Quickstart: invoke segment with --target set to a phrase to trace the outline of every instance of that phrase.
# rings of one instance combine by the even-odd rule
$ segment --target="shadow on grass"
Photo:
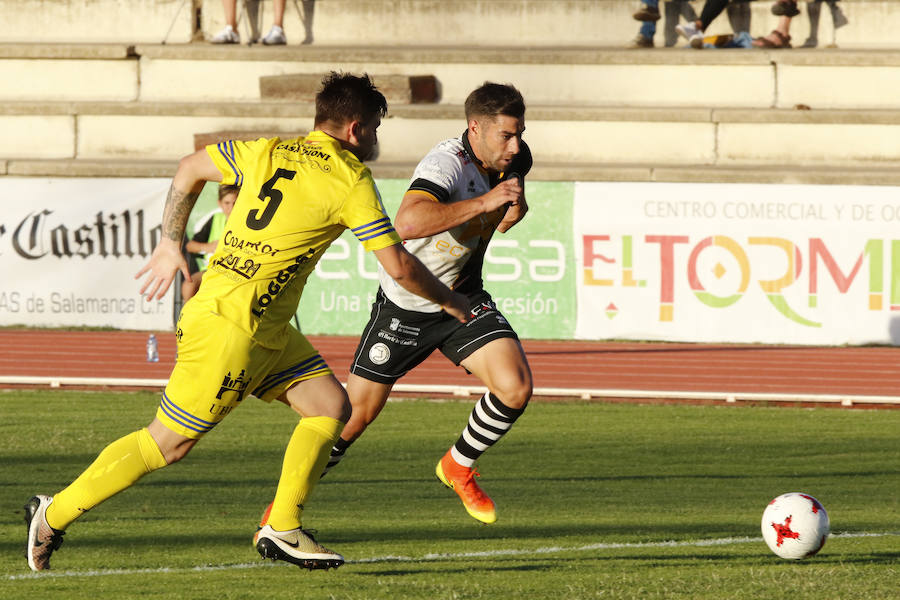
[[[815,472],[803,473],[803,472],[732,474],[704,472],[675,474],[667,473],[649,473],[626,475],[558,476],[550,476],[539,474],[530,474],[529,482],[596,482],[619,481],[669,481],[703,479],[726,480],[750,480],[777,477],[807,477],[812,478],[835,477],[883,477],[900,475],[900,469],[887,469],[886,470]],[[380,484],[389,485],[429,483],[433,481],[433,477],[397,478],[374,478],[354,476],[343,478],[338,475],[330,475],[322,480],[322,484],[338,486]],[[491,475],[491,482],[513,481],[518,482],[522,479],[518,476],[504,476],[498,472]]]
[[[477,567],[470,566],[444,567],[440,570],[442,575],[471,573],[476,570],[480,572],[499,572],[522,573],[530,571],[546,571],[559,569],[561,564],[557,561],[550,561],[545,558],[538,561],[524,560],[530,564],[508,565],[505,561],[495,560],[487,561],[479,560]],[[434,567],[428,564],[423,564],[419,566],[415,564],[406,564],[393,568],[387,567],[374,570],[358,570],[353,574],[366,577],[400,577],[421,575],[434,573]],[[347,566],[358,567],[365,567],[367,563],[351,563]],[[430,563],[446,561],[427,561]],[[474,559],[466,559],[469,563]],[[451,562],[450,558],[445,562]],[[572,561],[566,561],[567,565]]]

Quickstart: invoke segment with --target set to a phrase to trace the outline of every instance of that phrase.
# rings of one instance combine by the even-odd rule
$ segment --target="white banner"
[[[45,179],[4,177],[0,179],[0,262],[0,325],[53,326],[106,326],[122,329],[171,330],[173,322],[173,289],[160,301],[148,302],[139,296],[140,282],[133,276],[147,261],[159,237],[162,208],[171,179],[123,178],[96,179],[78,178]]]
[[[878,343],[900,344],[900,194],[896,188],[867,186],[629,183],[578,183],[575,190],[574,231],[576,254],[578,316],[575,337],[581,339],[626,339],[707,342],[751,342],[824,345]]]

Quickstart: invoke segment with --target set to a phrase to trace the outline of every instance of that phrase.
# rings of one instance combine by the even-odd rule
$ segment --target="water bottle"
[[[147,362],[159,362],[158,345],[157,340],[155,334],[150,334],[147,341],[146,348],[147,358]]]

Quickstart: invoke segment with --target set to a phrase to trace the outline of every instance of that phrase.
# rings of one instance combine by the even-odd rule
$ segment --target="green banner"
[[[569,182],[526,182],[526,190],[529,212],[525,219],[505,234],[495,234],[485,259],[484,270],[485,287],[521,337],[533,339],[572,339],[575,330],[576,304],[572,226],[574,185]],[[371,253],[366,253],[348,230],[331,247],[308,280],[298,311],[301,329],[307,334],[359,335],[366,324],[378,285],[376,260]],[[390,179],[377,181],[388,215],[394,216],[409,180]]]

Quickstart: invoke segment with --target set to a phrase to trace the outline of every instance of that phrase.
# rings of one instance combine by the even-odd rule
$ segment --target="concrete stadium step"
[[[617,50],[592,50],[581,48],[501,48],[483,49],[455,48],[300,47],[296,48],[226,47],[207,45],[0,45],[0,101],[177,101],[210,103],[262,100],[261,81],[280,76],[318,76],[332,70],[368,72],[377,77],[433,77],[435,100],[447,104],[461,104],[470,91],[486,80],[515,83],[530,105],[770,108],[792,108],[800,103],[817,109],[900,108],[900,50],[691,51]]]
[[[725,167],[763,164],[777,166],[900,167],[900,110],[827,110],[592,107],[531,105],[528,110],[526,138],[538,162],[573,165],[650,163],[661,166],[710,165]],[[226,130],[247,131],[250,138],[258,131],[307,131],[313,121],[314,107],[308,103],[262,102],[222,103],[93,102],[7,102],[0,105],[0,159],[58,159],[103,160],[130,159],[175,160],[194,150],[194,135]],[[394,105],[379,131],[381,160],[388,162],[413,162],[426,153],[437,140],[458,135],[465,128],[462,105]]]
[[[371,74],[372,79],[389,104],[434,103],[438,102],[438,86],[436,78],[432,75],[409,76],[405,75],[385,75]],[[309,73],[307,74],[295,74],[264,76],[259,77],[260,98],[265,101],[280,100],[299,102],[314,102],[323,78],[323,73]]]
[[[493,0],[489,2],[440,2],[432,0],[297,0],[287,3],[284,25],[290,46],[305,44],[439,45],[472,48],[496,45],[510,45],[522,47],[569,45],[592,47],[620,46],[636,35],[638,26],[631,16],[638,3],[634,0]],[[0,30],[0,42],[26,43],[53,42],[186,43],[210,38],[225,25],[221,0],[76,0],[49,2],[45,0],[0,0],[5,27]],[[900,4],[894,0],[841,0],[842,9],[851,23],[838,30],[837,39],[842,47],[897,47],[896,31],[900,30]],[[245,42],[265,34],[272,22],[273,8],[270,1],[241,0],[238,5],[241,16],[238,28]],[[752,2],[751,34],[762,35],[774,28],[776,19],[770,12],[771,0]],[[831,42],[833,27],[827,8],[821,17],[819,37],[823,44]],[[809,32],[805,13],[795,20],[794,37],[797,45]],[[730,32],[726,16],[718,18],[708,33]]]
[[[654,164],[585,165],[536,162],[528,181],[565,181],[712,183],[741,183],[900,186],[900,172],[895,168],[881,168],[861,167],[856,168],[771,166],[763,164],[726,167],[703,165],[659,166]],[[139,177],[168,178],[174,175],[178,162],[174,160],[87,160],[63,159],[57,160],[15,159],[0,161],[0,176],[21,177]],[[376,161],[368,164],[377,179],[409,179],[415,167],[415,162],[394,162]]]

